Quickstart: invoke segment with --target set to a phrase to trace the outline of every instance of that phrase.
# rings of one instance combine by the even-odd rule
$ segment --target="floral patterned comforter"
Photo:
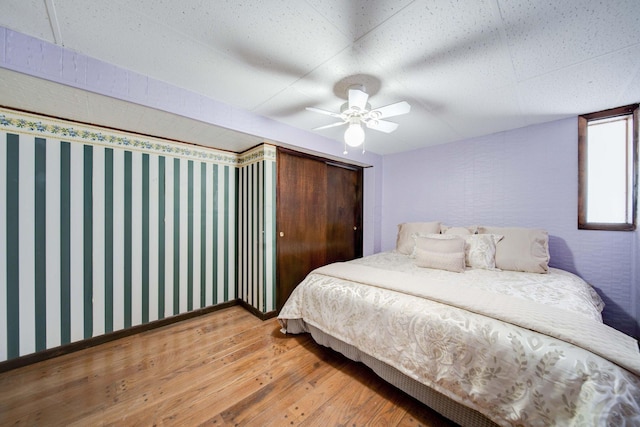
[[[485,316],[426,299],[374,286],[369,286],[312,272],[294,291],[280,313],[279,319],[285,328],[287,319],[300,319],[382,361],[451,398],[482,413],[499,425],[560,426],[640,425],[640,378],[606,359],[567,342]],[[488,291],[558,307],[601,322],[602,301],[589,285],[573,274],[555,269],[543,274],[474,270],[456,273],[416,267],[406,255],[386,252],[351,262],[396,271],[430,280],[447,280],[453,289],[457,282],[479,287]]]

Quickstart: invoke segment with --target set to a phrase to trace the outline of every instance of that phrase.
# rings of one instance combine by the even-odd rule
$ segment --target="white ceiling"
[[[217,1],[197,0],[1,0],[0,25],[205,96],[305,130],[331,123],[332,118],[304,110],[307,105],[337,111],[344,100],[346,87],[353,82],[366,85],[373,108],[406,99],[413,107],[410,114],[389,119],[401,125],[391,135],[367,130],[367,150],[381,155],[405,151],[619,106],[640,101],[640,0],[413,0],[280,0]],[[60,109],[46,92],[76,100],[66,117],[190,142],[219,141],[218,148],[241,151],[244,145],[255,146],[256,137],[239,136],[200,122],[137,106],[0,69],[0,104],[49,114]],[[319,134],[341,142],[344,127],[315,131]],[[26,93],[40,91],[35,100]]]

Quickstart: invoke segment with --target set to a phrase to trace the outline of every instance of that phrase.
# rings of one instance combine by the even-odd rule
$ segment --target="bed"
[[[286,334],[310,333],[316,341],[367,365],[383,378],[460,425],[547,426],[640,425],[640,352],[636,340],[603,324],[601,314],[604,304],[592,287],[574,274],[548,266],[548,238],[544,230],[496,227],[447,227],[432,222],[400,224],[396,249],[343,263],[336,263],[314,270],[297,286],[279,313],[278,319]]]

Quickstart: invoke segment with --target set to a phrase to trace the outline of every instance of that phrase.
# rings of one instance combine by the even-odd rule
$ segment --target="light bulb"
[[[352,122],[347,129],[344,134],[344,139],[347,145],[353,147],[357,147],[363,143],[365,138],[365,134],[360,123],[356,122]]]

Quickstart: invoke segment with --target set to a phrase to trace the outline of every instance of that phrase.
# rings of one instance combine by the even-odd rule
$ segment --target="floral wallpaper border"
[[[77,123],[4,108],[0,108],[0,128],[8,132],[17,131],[43,137],[49,137],[67,141],[86,143],[150,152],[157,154],[169,154],[195,160],[203,160],[238,167],[241,161],[244,163],[259,160],[263,157],[275,157],[275,148],[271,147],[271,150],[264,149],[260,146],[242,155],[209,148],[171,142],[163,139],[136,135],[132,133],[121,132]],[[263,154],[258,153],[261,149]]]
[[[245,166],[257,162],[265,160],[276,161],[276,147],[266,144],[262,144],[239,155],[238,162],[239,166]]]

